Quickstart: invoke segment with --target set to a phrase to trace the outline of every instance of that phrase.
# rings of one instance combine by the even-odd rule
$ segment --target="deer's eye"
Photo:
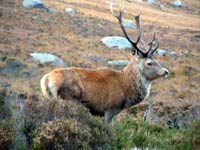
[[[150,62],[146,64],[149,66],[151,66],[154,65]]]

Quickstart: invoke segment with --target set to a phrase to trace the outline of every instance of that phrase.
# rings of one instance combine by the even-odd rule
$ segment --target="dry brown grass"
[[[1,80],[5,80],[11,84],[11,89],[15,91],[21,91],[29,93],[31,91],[39,92],[39,80],[43,74],[48,72],[54,68],[49,66],[39,67],[34,62],[30,61],[29,57],[30,52],[48,52],[59,56],[70,66],[75,66],[95,68],[102,65],[86,59],[86,56],[91,55],[96,57],[100,57],[106,60],[119,59],[126,59],[132,56],[126,51],[121,51],[114,49],[110,49],[104,46],[100,41],[101,37],[112,35],[122,35],[116,20],[110,13],[107,5],[104,0],[74,0],[69,1],[65,0],[61,1],[55,0],[42,0],[47,6],[53,8],[53,12],[48,12],[38,9],[23,9],[21,5],[21,0],[3,0],[0,9],[2,15],[0,18],[0,67],[4,66],[3,58],[14,58],[22,61],[30,67],[35,67],[37,76],[33,78],[27,79],[14,78],[8,80],[5,76],[0,75]],[[132,3],[124,2],[125,6],[125,18],[132,18],[140,10],[142,10],[141,20],[145,39],[150,39],[154,31],[160,41],[160,48],[167,49],[172,49],[182,54],[181,56],[169,57],[158,57],[163,64],[168,67],[171,73],[169,79],[161,79],[155,82],[152,87],[152,94],[150,98],[155,104],[161,102],[173,105],[176,100],[181,99],[185,102],[192,98],[193,105],[200,104],[200,48],[200,42],[191,39],[196,35],[200,35],[200,15],[193,12],[199,11],[200,3],[198,0],[183,0],[184,7],[182,9],[174,8],[168,5],[166,6],[164,12],[157,8],[153,8],[145,3]],[[68,7],[72,7],[76,9],[76,15],[73,17],[68,16],[63,10]],[[191,68],[187,75],[184,70],[189,67]],[[186,4],[193,9],[193,11],[187,10]],[[165,1],[164,6],[170,2]]]

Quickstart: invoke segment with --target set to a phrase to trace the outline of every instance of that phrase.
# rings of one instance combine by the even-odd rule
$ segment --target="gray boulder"
[[[132,20],[124,20],[122,24],[123,26],[128,28],[133,29],[135,28],[135,26]]]
[[[105,37],[102,39],[101,40],[103,43],[104,44],[110,48],[117,47],[119,49],[125,49],[133,47],[131,45],[131,44],[126,38],[118,36],[108,36],[110,37]]]
[[[54,66],[65,67],[66,65],[64,61],[57,56],[47,53],[31,53],[30,55],[33,59],[33,60],[42,64],[46,64],[44,63],[50,64]]]
[[[166,54],[166,50],[160,49],[158,49],[155,53],[161,56],[167,55]]]
[[[182,7],[182,1],[181,0],[177,0],[171,3],[171,5],[175,7],[179,7],[178,8]]]
[[[178,54],[174,51],[169,49],[167,51],[167,55],[172,56],[174,56]]]
[[[112,61],[108,61],[108,65],[114,65],[121,66],[125,66],[130,62],[127,60],[116,60]]]
[[[146,2],[150,5],[155,5],[156,3],[156,1],[154,0],[149,0]]]
[[[131,2],[130,3],[134,1],[132,0],[127,0],[127,2]]]
[[[136,0],[136,2],[143,2],[143,0]]]
[[[109,66],[116,69],[121,69],[125,67],[129,62],[128,60],[114,60],[112,61],[108,61],[108,66]]]
[[[161,56],[165,56],[166,55],[170,56],[174,56],[178,54],[174,51],[169,49],[167,50],[159,49],[154,53],[160,55]]]
[[[45,5],[39,0],[23,0],[23,4],[22,2],[24,8],[42,8],[47,9]]]
[[[67,14],[72,16],[75,15],[75,9],[71,8],[65,8],[65,11]]]
[[[190,39],[193,41],[200,42],[200,35],[196,35]]]

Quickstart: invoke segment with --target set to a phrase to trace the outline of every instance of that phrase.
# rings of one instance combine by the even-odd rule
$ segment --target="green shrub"
[[[0,90],[0,149],[21,149],[25,147],[25,141],[22,131],[21,133],[21,129],[23,125],[23,120],[21,116],[21,110],[23,102],[24,101],[13,92],[7,88],[3,88],[1,89]]]
[[[183,150],[187,148],[184,148],[184,146],[194,150],[200,149],[200,120],[196,120],[190,127],[191,128],[183,130],[183,133],[182,140],[178,142],[176,142],[176,146],[181,150],[182,148]]]
[[[0,121],[0,149],[4,150],[8,149],[12,147],[13,133],[12,123],[11,123],[7,120],[3,120],[5,121]]]
[[[6,91],[7,93],[6,89],[0,89],[0,120],[3,120],[7,118],[11,118],[12,114],[11,112],[10,105],[6,100],[6,95],[7,95]]]
[[[13,138],[13,123],[10,119],[12,115],[11,110],[9,104],[6,100],[5,98],[6,96],[6,91],[5,89],[1,89],[0,92],[0,149],[9,149],[11,147]]]
[[[33,139],[35,148],[45,149],[52,150],[57,149],[62,150],[66,149],[70,150],[83,149],[90,149],[89,144],[88,144],[92,135],[90,129],[86,126],[84,126],[75,120],[68,120],[56,119],[58,120],[50,121],[47,123],[42,124],[40,128],[36,130],[36,137]]]
[[[104,150],[104,149],[108,150],[113,148],[112,145],[113,140],[112,133],[110,129],[109,125],[105,124],[103,119],[100,117],[92,116],[86,108],[79,104],[68,101],[53,98],[44,100],[40,98],[36,95],[33,95],[28,97],[29,98],[25,101],[24,112],[24,116],[25,124],[23,130],[27,138],[30,147],[38,148],[43,149],[63,149],[72,150],[81,149],[86,150],[84,149],[91,150]]]
[[[13,77],[24,77],[24,70],[26,70],[28,68],[26,64],[23,63],[19,60],[12,58],[4,60],[6,61],[6,65],[5,63],[4,67],[0,67],[0,73],[7,76],[8,77],[12,78]]]
[[[160,124],[152,124],[141,120],[139,121],[135,121],[130,117],[129,117],[122,119],[120,122],[114,123],[113,130],[115,144],[118,150],[119,149],[130,149],[133,147],[137,147],[143,149],[147,148],[159,150],[172,150],[170,149],[177,150],[186,150],[199,149],[200,147],[200,121],[198,120],[192,125],[190,129],[185,129],[181,130],[175,129],[170,129]]]
[[[6,92],[2,91],[0,95],[0,117],[0,149],[42,149],[59,149],[74,150],[78,149],[83,150],[110,150],[108,149],[116,150],[129,149],[136,147],[143,149],[147,148],[159,150],[190,150],[192,149],[197,150],[200,146],[200,122],[198,119],[190,128],[181,130],[175,129],[170,129],[160,124],[153,124],[136,119],[134,116],[123,118],[119,121],[114,123],[111,130],[109,125],[105,124],[103,118],[95,116],[92,116],[88,110],[80,104],[74,103],[73,102],[55,98],[45,99],[40,98],[38,95],[30,95],[24,103],[23,111],[21,111],[17,104],[11,102],[17,99],[17,97],[7,96]]]

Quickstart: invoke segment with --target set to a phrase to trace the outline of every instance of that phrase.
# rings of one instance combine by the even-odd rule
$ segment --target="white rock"
[[[70,15],[73,16],[75,14],[75,10],[72,8],[65,8],[65,12]]]
[[[167,55],[166,54],[166,50],[160,49],[158,49],[155,53],[161,56]]]
[[[105,37],[102,39],[101,40],[104,44],[110,48],[117,47],[119,49],[125,49],[133,47],[131,45],[131,44],[126,38],[118,36],[108,36],[110,37]]]
[[[135,0],[138,2],[143,2],[143,0]]]
[[[43,63],[49,63],[53,65],[53,66],[57,66],[64,67],[67,65],[63,62],[64,61],[57,56],[47,53],[31,53],[30,56],[32,56],[33,60],[37,62],[45,64]]]
[[[116,3],[114,2],[111,1],[113,0],[108,0],[110,1],[106,1],[106,4],[111,5],[116,5]]]
[[[124,20],[122,24],[123,26],[128,28],[133,29],[135,28],[135,26],[132,20]]]
[[[108,61],[108,65],[111,66],[116,66],[121,67],[122,65],[122,67],[127,65],[129,62],[128,60],[115,60],[113,61]]]
[[[155,53],[161,56],[167,55],[172,56],[174,56],[178,54],[174,51],[169,49],[169,50],[158,49]]]
[[[160,4],[160,8],[161,10],[165,10],[165,9],[164,5]]]
[[[147,3],[151,5],[157,4],[156,3],[156,1],[154,0],[148,0]]]
[[[177,0],[171,3],[173,5],[171,6],[178,7],[182,7],[182,3],[181,0]]]
[[[169,49],[167,51],[167,55],[172,56],[174,56],[178,54],[174,51]]]
[[[43,3],[39,0],[23,0],[23,7],[26,8],[46,8]]]

